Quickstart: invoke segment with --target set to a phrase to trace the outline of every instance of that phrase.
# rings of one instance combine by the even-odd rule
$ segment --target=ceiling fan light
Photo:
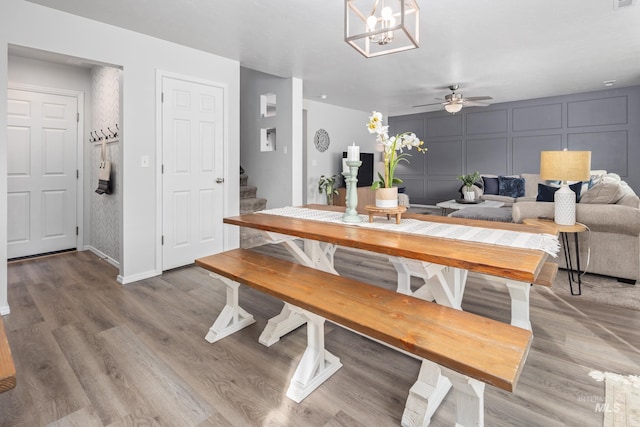
[[[448,112],[454,114],[458,112],[462,109],[463,105],[460,103],[449,103],[444,106],[444,109]]]

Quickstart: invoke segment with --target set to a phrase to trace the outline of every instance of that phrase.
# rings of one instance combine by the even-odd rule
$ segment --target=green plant
[[[337,185],[338,179],[338,175],[332,175],[331,177],[327,177],[323,175],[321,175],[318,186],[319,193],[325,192],[327,199],[327,205],[333,205],[333,196],[338,194]]]
[[[372,183],[371,189],[375,190],[381,187],[390,188],[395,184],[399,184],[404,181],[394,176],[395,170],[400,161],[404,161],[408,163],[408,159],[411,155],[407,153],[403,153],[403,149],[411,150],[412,146],[417,148],[418,152],[426,152],[427,148],[422,146],[425,144],[412,132],[404,132],[391,137],[388,134],[388,126],[382,126],[382,120],[383,116],[380,112],[373,111],[369,119],[367,126],[370,133],[376,133],[377,137],[376,141],[384,146],[384,176],[378,172],[378,179]]]
[[[477,171],[472,174],[461,175],[457,178],[461,180],[468,191],[471,191],[471,188],[475,182],[476,182],[480,179],[480,175],[478,171]]]

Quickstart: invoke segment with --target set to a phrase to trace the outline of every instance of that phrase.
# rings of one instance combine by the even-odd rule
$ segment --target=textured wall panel
[[[568,110],[568,127],[580,127],[605,125],[626,124],[628,119],[627,108],[627,96],[619,96],[605,98],[580,101],[568,102],[567,106]]]
[[[460,196],[459,189],[462,185],[462,181],[455,179],[443,180],[433,179],[428,182],[427,203],[433,205],[440,202],[461,197]]]
[[[458,176],[462,171],[462,142],[458,140],[456,141],[434,141],[429,144],[429,148],[427,154],[427,169],[430,176]]]
[[[112,195],[100,195],[94,192],[98,184],[98,166],[100,162],[101,144],[92,144],[90,152],[90,200],[91,228],[90,245],[99,250],[116,261],[120,260],[120,191],[121,180],[120,163],[120,143],[118,141],[107,144],[107,156],[111,163],[111,173]],[[121,71],[115,68],[103,67],[97,67],[92,70],[92,121],[94,129],[103,129],[107,132],[107,126],[114,131],[116,122],[122,127],[119,121],[120,89],[120,81]]]
[[[542,105],[514,108],[512,112],[512,131],[518,131],[544,130],[553,129],[558,129],[562,128],[562,104],[558,103],[559,104]]]
[[[512,141],[513,146],[512,153],[512,170],[514,174],[525,173],[539,173],[540,167],[540,151],[547,151],[562,150],[562,135],[540,135],[538,136],[514,137]]]
[[[458,136],[463,134],[463,115],[448,115],[446,116],[441,116],[429,118],[426,121],[426,138],[432,138]]]
[[[495,139],[484,139],[468,140],[466,146],[466,173],[472,173],[476,171],[487,174],[506,174],[508,169],[507,148],[507,138],[497,138]]]
[[[628,160],[629,156],[628,135],[627,131],[613,131],[609,132],[585,133],[568,134],[568,148],[571,150],[586,150],[592,152],[592,169],[603,169],[624,176],[628,175]]]
[[[466,134],[471,135],[495,133],[507,132],[507,109],[503,110],[485,111],[471,112],[466,114]]]

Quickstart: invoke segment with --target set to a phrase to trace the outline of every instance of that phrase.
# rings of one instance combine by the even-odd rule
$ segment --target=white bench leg
[[[335,274],[338,274],[333,267],[333,256],[337,247],[334,245],[325,245],[323,248],[318,241],[304,240],[304,250],[300,248],[296,242],[297,238],[289,236],[281,235],[277,233],[265,232],[270,242],[283,244],[287,250],[300,264]],[[279,341],[281,337],[303,325],[306,321],[306,318],[296,311],[291,309],[293,307],[285,303],[280,313],[269,320],[267,325],[259,337],[259,342],[266,346],[270,346]]]
[[[292,306],[292,310],[299,311],[307,320],[307,332],[308,338],[307,347],[300,361],[292,378],[288,389],[286,395],[295,402],[299,403],[338,370],[342,367],[339,359],[324,348],[324,325],[325,319],[305,310]]]
[[[506,280],[506,284],[511,298],[511,325],[516,326],[531,331],[532,327],[530,321],[530,292],[531,284],[529,283],[510,280]]]
[[[239,283],[213,273],[209,273],[211,277],[221,280],[227,287],[227,300],[225,306],[209,330],[205,337],[208,342],[212,343],[234,333],[255,322],[254,317],[239,306],[238,297],[238,293]]]
[[[456,427],[480,427],[484,425],[484,393],[485,383],[445,368],[442,368],[445,375],[452,381],[456,396]]]
[[[287,303],[285,303],[280,313],[269,320],[259,338],[260,343],[268,347],[279,341],[281,337],[305,324],[307,319],[298,312],[292,309],[295,307]]]
[[[439,406],[451,387],[451,381],[441,374],[441,369],[437,364],[422,358],[422,363],[416,383],[411,387],[402,418],[401,425],[404,427],[424,427],[428,426],[434,413]]]

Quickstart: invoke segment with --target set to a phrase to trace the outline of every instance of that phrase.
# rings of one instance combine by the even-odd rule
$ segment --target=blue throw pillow
[[[538,194],[535,201],[554,202],[554,193],[561,187],[549,186],[538,183]],[[577,182],[568,186],[576,195],[576,201],[580,200],[579,199],[582,187],[582,182]]]
[[[498,179],[497,177],[484,177],[483,175],[482,179],[484,184],[484,192],[482,193],[487,194],[498,195],[499,190]]]
[[[511,177],[499,176],[498,181],[499,189],[498,194],[502,196],[506,196],[514,198],[523,197],[525,194],[525,182],[524,178],[516,177]]]

